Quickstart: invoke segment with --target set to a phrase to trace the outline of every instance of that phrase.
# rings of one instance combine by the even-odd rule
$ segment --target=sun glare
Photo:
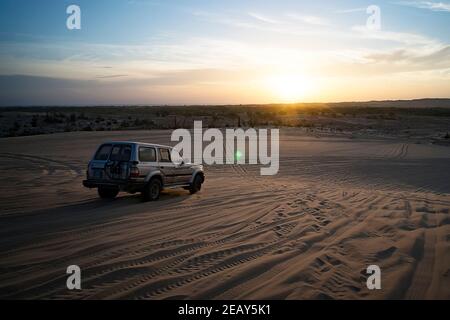
[[[275,99],[281,102],[298,102],[308,97],[312,88],[312,80],[304,77],[300,75],[279,75],[266,78],[266,84],[267,88],[271,93]]]

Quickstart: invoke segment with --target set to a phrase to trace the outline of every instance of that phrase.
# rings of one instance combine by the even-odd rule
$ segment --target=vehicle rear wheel
[[[201,176],[200,175],[196,175],[193,182],[190,187],[189,192],[190,190],[190,194],[194,194],[200,191],[202,186],[203,180]]]
[[[155,178],[150,181],[146,186],[142,192],[142,196],[144,201],[155,201],[159,199],[162,188],[162,184],[160,180]]]
[[[98,187],[98,195],[103,199],[113,199],[118,195],[119,191],[119,189],[118,188],[104,187]]]

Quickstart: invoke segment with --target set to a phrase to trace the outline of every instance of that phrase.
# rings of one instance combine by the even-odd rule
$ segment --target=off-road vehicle
[[[149,201],[157,200],[163,189],[182,187],[193,194],[201,190],[205,177],[202,165],[193,165],[182,159],[178,151],[169,146],[136,142],[109,142],[101,144],[88,164],[87,179],[83,181],[83,185],[88,188],[97,188],[99,196],[106,199],[114,199],[120,191],[131,193],[141,192],[144,200]]]

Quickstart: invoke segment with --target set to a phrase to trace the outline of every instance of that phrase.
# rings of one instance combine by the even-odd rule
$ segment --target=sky
[[[0,5],[0,106],[57,105],[159,105],[228,104],[355,101],[427,98],[450,98],[450,1],[385,1],[377,0],[323,1],[279,0],[275,1],[157,0],[1,0]],[[67,29],[67,7],[73,4],[80,6],[81,29]]]

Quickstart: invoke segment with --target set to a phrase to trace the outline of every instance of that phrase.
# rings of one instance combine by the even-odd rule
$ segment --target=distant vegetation
[[[325,130],[339,132],[377,131],[384,134],[401,132],[411,136],[427,134],[437,137],[447,137],[450,129],[450,99],[427,99],[425,100],[373,102],[357,103],[253,105],[225,106],[185,106],[93,107],[8,107],[0,109],[1,137],[9,137],[64,132],[83,131],[142,130],[163,129],[192,128],[194,120],[203,120],[203,127],[216,127],[220,128],[239,127],[300,127],[306,130]]]

